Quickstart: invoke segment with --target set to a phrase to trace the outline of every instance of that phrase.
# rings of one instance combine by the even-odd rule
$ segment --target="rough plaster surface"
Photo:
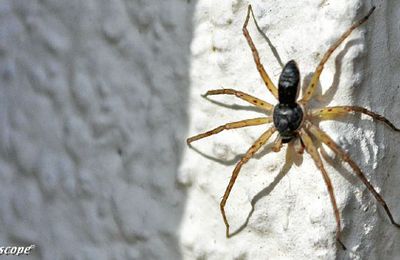
[[[187,112],[191,119],[190,135],[226,122],[254,116],[255,112],[228,109],[208,102],[199,96],[209,88],[234,87],[273,101],[260,80],[241,30],[248,1],[220,1],[152,0],[117,0],[113,1],[77,0],[5,0],[0,2],[0,73],[1,81],[0,104],[0,198],[0,246],[36,244],[31,259],[335,259],[396,259],[400,256],[399,232],[390,225],[385,215],[362,185],[333,158],[333,166],[327,166],[335,185],[343,217],[345,243],[350,249],[346,252],[338,252],[334,242],[335,223],[327,193],[320,175],[308,156],[285,165],[285,149],[277,154],[263,152],[244,167],[227,205],[228,216],[234,230],[243,225],[251,210],[251,200],[255,201],[254,209],[245,228],[232,239],[226,240],[218,205],[236,160],[262,131],[263,127],[227,132],[194,144],[204,155],[188,150],[182,155],[183,142],[187,134]],[[378,8],[366,26],[352,35],[349,43],[338,50],[324,71],[316,105],[339,104],[360,104],[384,114],[398,123],[398,88],[400,4],[394,1],[374,1]],[[260,25],[279,55],[273,55],[265,41],[250,24],[251,31],[269,73],[276,82],[281,70],[279,60],[295,59],[299,64],[305,83],[328,45],[358,17],[366,12],[369,6],[358,1],[292,1],[251,1]],[[398,220],[400,209],[396,204],[400,182],[397,159],[398,143],[391,131],[365,117],[356,117],[352,119],[320,124],[348,150],[383,194]],[[217,97],[218,102],[244,105],[231,97]],[[334,156],[327,151],[327,158]]]
[[[37,245],[29,259],[181,259],[177,235],[184,206],[185,192],[175,181],[187,130],[187,99],[189,91],[190,43],[192,36],[192,18],[194,3],[184,0],[116,0],[112,1],[94,0],[2,0],[0,4],[0,72],[1,81],[0,108],[0,246],[15,245]]]
[[[226,206],[227,215],[233,232],[239,229],[239,233],[229,240],[225,239],[225,227],[218,207],[236,161],[265,129],[264,125],[239,130],[227,131],[192,144],[198,152],[190,149],[185,150],[179,181],[188,186],[188,196],[181,229],[181,249],[185,259],[400,259],[400,231],[391,225],[386,215],[368,191],[328,149],[324,148],[326,167],[334,183],[337,200],[342,213],[343,240],[349,249],[345,252],[339,250],[335,242],[335,220],[331,204],[321,175],[308,155],[291,161],[285,159],[286,149],[276,154],[269,152],[268,146],[243,167]],[[248,3],[252,4],[261,29],[265,32],[277,54],[273,53],[267,43],[250,22],[250,32],[260,52],[261,59],[275,83],[282,68],[280,64],[294,58],[299,65],[304,83],[308,83],[312,73],[323,54],[332,42],[357,19],[365,15],[371,5],[370,1],[332,1],[328,0],[290,1],[267,0],[253,1],[220,1],[218,7],[213,0],[199,0],[194,13],[194,34],[192,44],[190,110],[190,135],[202,132],[227,122],[259,116],[242,102],[231,96],[214,96],[212,100],[233,106],[233,109],[209,102],[199,96],[210,89],[233,88],[250,93],[274,103],[272,95],[267,92],[255,67],[249,48],[241,31]],[[378,8],[367,24],[353,33],[328,62],[322,75],[314,106],[355,104],[364,106],[385,115],[399,125],[399,112],[400,102],[398,98],[400,54],[400,31],[398,22],[400,17],[400,3],[393,1],[372,1]],[[399,164],[397,159],[399,139],[392,131],[364,116],[352,116],[336,122],[321,122],[320,126],[328,132],[337,142],[349,152],[375,186],[385,197],[396,219],[400,220],[400,207],[398,203],[400,179]]]

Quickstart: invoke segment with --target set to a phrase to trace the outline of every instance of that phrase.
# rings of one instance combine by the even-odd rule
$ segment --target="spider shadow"
[[[272,43],[271,41],[263,31],[258,24],[258,23],[254,16],[252,16],[253,18],[253,20],[258,31],[262,36],[267,43],[273,54],[276,59],[281,67],[282,69],[284,66],[284,65],[276,48]]]
[[[225,104],[221,102],[213,100],[206,96],[202,95],[203,98],[212,103],[219,106],[230,109],[236,110],[253,111],[253,112],[266,113],[266,110],[261,109],[257,107],[251,106],[246,106],[234,104],[232,105]]]
[[[303,158],[302,156],[296,153],[291,143],[287,147],[286,154],[286,158],[285,163],[279,173],[275,178],[270,184],[255,195],[251,201],[251,209],[247,216],[245,221],[238,229],[231,233],[231,237],[238,235],[241,232],[248,226],[249,221],[252,216],[254,212],[256,203],[261,199],[269,195],[274,189],[277,185],[289,171],[293,165],[293,164],[298,165],[302,164]]]
[[[354,172],[354,171],[344,166],[347,165],[348,167],[348,164],[344,162],[342,158],[337,154],[330,149],[327,150],[323,145],[323,143],[312,134],[313,142],[317,149],[318,149],[321,156],[325,161],[328,164],[337,172],[348,182],[354,186],[360,187],[361,180],[359,178]],[[321,129],[323,129],[318,124],[323,120],[319,119],[315,119],[312,123],[314,125]],[[335,119],[336,123],[338,120],[339,122],[348,123],[349,121],[344,116],[343,118]],[[332,151],[333,157],[328,152],[328,151]],[[341,147],[344,146],[339,143],[337,144]],[[356,116],[361,117],[361,114]],[[350,115],[353,116],[355,115]],[[350,156],[351,158],[351,153]]]
[[[314,143],[319,149],[321,155],[328,164],[344,178],[351,184],[358,186],[361,181],[359,177],[355,174],[353,170],[349,170],[348,168],[344,167],[345,163],[340,156],[333,152],[334,156],[330,156],[324,146],[323,146],[321,141],[314,138]],[[344,125],[349,123],[348,117],[351,116],[352,121],[357,122],[369,122],[367,119],[363,120],[361,118],[361,114],[349,114],[339,118],[335,118],[334,121],[337,122],[342,122]],[[318,124],[322,121],[317,119],[311,122],[319,128],[322,129]],[[360,150],[361,148],[359,144],[357,144],[357,149],[355,150]],[[337,144],[341,147],[344,146],[339,143]],[[352,158],[350,151],[349,153],[350,157]],[[370,129],[372,126],[367,127]],[[358,120],[352,120],[356,118]]]
[[[328,105],[332,101],[334,97],[337,92],[340,81],[340,77],[342,72],[342,62],[344,57],[351,48],[351,47],[361,43],[362,41],[359,39],[355,39],[348,41],[342,51],[336,56],[335,61],[335,72],[333,78],[332,83],[324,94],[322,94],[322,89],[320,81],[318,82],[318,86],[314,95],[315,99],[310,100],[313,104],[317,98],[318,102],[318,107],[324,107]],[[302,93],[305,93],[306,89],[308,86],[314,73],[311,73],[306,76],[303,79],[302,89]]]
[[[326,162],[337,172],[351,184],[357,186],[359,185],[360,181],[358,177],[352,171],[348,169],[344,166],[345,164],[339,156],[335,154],[333,157],[329,155],[325,148],[323,147],[321,143],[318,143],[317,148],[318,146],[321,156],[325,161]]]
[[[210,160],[226,166],[231,166],[235,164],[242,158],[245,156],[245,153],[238,154],[234,156],[234,158],[228,160],[226,159],[220,159],[216,157],[209,155],[195,147],[189,144],[189,148],[205,158],[209,159]],[[251,158],[254,159],[260,159],[271,151],[273,146],[273,143],[268,143],[257,153]]]

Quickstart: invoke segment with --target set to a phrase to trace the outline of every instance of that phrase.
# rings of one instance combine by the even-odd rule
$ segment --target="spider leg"
[[[303,144],[301,139],[299,138],[295,138],[293,142],[293,146],[295,151],[300,155],[302,155],[304,152],[304,144]]]
[[[244,23],[242,28],[244,36],[246,39],[251,49],[255,63],[260,74],[268,89],[273,95],[277,100],[278,98],[278,92],[277,88],[273,83],[264,68],[264,67],[261,62],[260,59],[258,52],[252,39],[247,29],[248,21],[249,23],[250,14],[251,14],[254,20],[255,21],[256,21],[251,5],[249,5],[247,15]]]
[[[256,118],[243,120],[235,122],[228,123],[211,130],[194,136],[187,139],[187,143],[189,146],[192,142],[212,135],[217,134],[224,130],[227,130],[239,128],[258,125],[265,124],[272,122],[272,117],[259,117],[261,118]]]
[[[302,141],[305,147],[306,151],[310,154],[316,165],[320,170],[323,176],[323,178],[327,187],[334,212],[337,226],[336,231],[336,238],[338,242],[342,247],[345,251],[347,249],[346,248],[340,239],[341,226],[339,209],[338,208],[331,180],[326,171],[320,156],[309,135],[308,135],[304,129],[301,129],[299,134]]]
[[[304,104],[306,104],[311,98],[312,97],[322,72],[325,64],[331,55],[340,44],[350,35],[352,31],[367,21],[367,20],[373,12],[375,8],[376,7],[372,7],[366,16],[354,24],[345,32],[342,35],[328,50],[324,55],[322,59],[318,65],[312,77],[311,81],[306,90],[304,95],[300,102]]]
[[[228,238],[230,237],[229,228],[229,224],[225,213],[225,209],[224,209],[228,198],[242,166],[243,165],[248,162],[251,157],[266,143],[271,136],[276,130],[275,127],[271,127],[258,138],[255,142],[248,150],[246,153],[236,165],[234,170],[233,170],[231,178],[220,203],[220,208],[224,223],[225,223],[226,229],[226,237]]]
[[[390,121],[383,116],[368,110],[362,107],[356,106],[336,106],[332,107],[327,107],[320,109],[313,109],[311,112],[311,116],[318,117],[322,119],[331,119],[350,113],[357,112],[365,114],[372,117],[373,118],[384,123],[395,131],[400,131],[400,129],[395,127]]]
[[[272,151],[277,152],[279,152],[281,149],[283,144],[282,143],[282,137],[281,139],[280,135],[278,135],[274,142],[274,146],[272,147]]]
[[[208,92],[202,96],[206,97],[212,95],[222,95],[220,94],[229,95],[235,95],[235,96],[264,110],[271,112],[273,109],[273,105],[265,101],[250,95],[241,91],[239,91],[232,89],[218,89],[216,90],[212,90],[206,91]]]
[[[307,129],[321,141],[324,143],[338,155],[341,159],[349,164],[356,174],[377,200],[382,206],[385,210],[392,224],[399,228],[400,228],[400,223],[395,222],[387,204],[383,198],[375,189],[365,176],[361,170],[355,162],[351,159],[347,153],[343,150],[324,132],[319,128],[308,121],[305,122]]]

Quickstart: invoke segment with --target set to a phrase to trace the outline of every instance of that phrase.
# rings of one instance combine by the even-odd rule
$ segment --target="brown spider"
[[[213,135],[225,130],[265,124],[273,122],[274,125],[261,135],[236,165],[219,207],[226,227],[226,237],[230,238],[229,225],[224,209],[228,198],[241,168],[268,140],[274,132],[278,131],[278,137],[275,141],[272,150],[276,152],[280,150],[283,143],[291,142],[298,153],[302,155],[304,148],[309,153],[322,174],[329,193],[335,216],[337,226],[336,233],[336,239],[343,249],[346,249],[340,238],[341,227],[340,216],[331,180],[325,169],[320,156],[311,138],[313,136],[334,151],[343,161],[347,162],[359,178],[370,191],[376,199],[384,208],[392,224],[400,228],[400,224],[395,222],[387,205],[382,197],[371,184],[358,166],[343,149],[338,146],[325,132],[311,122],[312,118],[331,119],[350,113],[356,112],[365,114],[379,121],[383,122],[395,131],[400,131],[385,117],[358,106],[337,106],[306,110],[307,104],[312,97],[326,62],[334,51],[350,34],[356,28],[366,22],[376,7],[372,7],[366,16],[351,26],[327,51],[318,65],[302,98],[296,102],[298,96],[300,77],[297,65],[294,61],[289,61],[284,67],[279,79],[278,89],[273,83],[261,63],[258,52],[247,29],[247,25],[251,14],[255,22],[256,21],[250,4],[243,27],[243,33],[250,47],[258,70],[268,89],[279,102],[274,106],[265,101],[240,91],[232,89],[209,90],[204,96],[222,94],[233,95],[256,106],[268,112],[271,116],[249,119],[225,124],[214,129],[186,139],[188,146],[194,141]]]

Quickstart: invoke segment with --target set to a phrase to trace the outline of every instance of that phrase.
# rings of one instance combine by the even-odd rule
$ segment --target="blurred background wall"
[[[0,2],[0,181],[0,245],[36,245],[29,259],[180,259],[177,234],[185,200],[185,192],[177,186],[175,179],[187,130],[190,56],[189,48],[192,36],[192,18],[195,1],[179,0],[28,0],[5,0]]]

